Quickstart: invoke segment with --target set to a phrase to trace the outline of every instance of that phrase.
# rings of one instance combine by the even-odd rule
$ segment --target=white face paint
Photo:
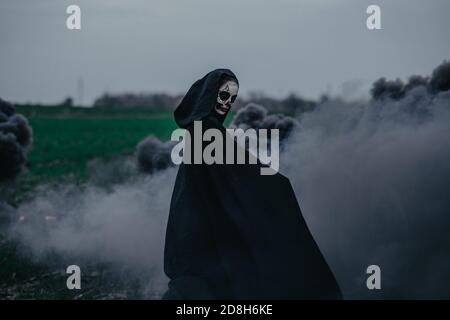
[[[224,115],[228,112],[231,107],[231,105],[235,100],[237,96],[239,87],[237,83],[233,80],[229,80],[224,83],[224,84],[220,86],[217,99],[217,103],[215,109],[216,112],[220,115]]]

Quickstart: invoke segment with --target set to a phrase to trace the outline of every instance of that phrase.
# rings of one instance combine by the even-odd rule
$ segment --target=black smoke
[[[137,147],[137,159],[138,167],[141,172],[148,173],[153,173],[157,171],[165,169],[174,164],[171,159],[171,153],[174,143],[170,141],[164,142],[153,136],[149,136],[140,142]]]
[[[439,92],[450,90],[450,61],[443,61],[439,66],[434,69],[430,77],[425,77],[418,75],[411,76],[405,84],[401,79],[387,80],[383,77],[374,82],[371,91],[372,98],[376,100],[388,98],[388,99],[397,100],[403,99],[409,91],[419,86],[426,88],[431,94],[436,94]]]
[[[393,80],[387,80],[383,77],[376,81],[373,85],[371,91],[373,99],[389,98],[394,99],[401,99],[404,95],[404,86],[403,82],[399,79]]]
[[[298,125],[298,121],[292,117],[281,114],[274,114],[268,115],[268,112],[266,108],[260,105],[253,103],[249,103],[248,105],[238,110],[232,121],[231,126],[235,128],[240,128],[245,130],[249,128],[260,129],[278,129],[281,143],[286,140]]]
[[[0,99],[0,181],[12,179],[16,177],[21,171],[26,161],[26,154],[32,142],[32,130],[28,123],[27,119],[21,115],[16,113],[15,107],[12,104]]]
[[[445,91],[450,90],[450,61],[444,61],[443,63],[434,70],[431,77],[430,84],[431,88],[436,91]]]

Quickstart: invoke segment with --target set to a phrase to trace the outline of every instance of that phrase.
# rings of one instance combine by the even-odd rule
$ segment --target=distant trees
[[[140,94],[127,93],[121,94],[109,94],[107,93],[96,99],[93,105],[95,107],[104,107],[115,108],[119,107],[128,108],[134,108],[138,107],[168,110],[174,110],[183,97],[183,95],[172,95],[164,93]],[[271,113],[279,113],[294,114],[313,110],[317,102],[304,99],[296,94],[290,94],[284,98],[279,99],[271,97],[261,93],[252,92],[247,97],[239,96],[235,104],[236,110],[244,107],[250,103],[255,103],[263,106]]]
[[[131,108],[140,107],[147,108],[164,109],[168,109],[173,110],[176,105],[181,101],[182,97],[181,95],[172,95],[164,93],[160,93],[148,94],[144,93],[138,94],[131,93],[117,94],[111,94],[105,93],[94,101],[93,107],[118,107]]]

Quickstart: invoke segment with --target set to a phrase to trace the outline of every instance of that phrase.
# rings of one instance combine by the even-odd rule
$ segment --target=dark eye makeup
[[[225,91],[220,91],[219,94],[220,99],[224,101],[228,99],[229,99],[230,95],[230,93]]]
[[[230,93],[225,91],[220,91],[219,94],[220,99],[224,101],[228,100],[230,97]],[[237,97],[237,95],[235,95],[231,97],[231,103],[233,103]]]

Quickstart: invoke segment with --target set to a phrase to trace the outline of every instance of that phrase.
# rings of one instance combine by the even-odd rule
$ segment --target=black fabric
[[[341,299],[341,293],[334,277],[305,223],[291,185],[287,178],[279,173],[269,176],[262,176],[260,172],[261,164],[212,164],[180,164],[172,197],[166,235],[164,258],[164,271],[170,279],[168,291],[164,297],[168,299]],[[219,128],[224,136],[226,133],[220,121],[210,116],[199,118],[190,116],[182,119],[202,120],[203,131],[209,128]],[[198,104],[193,110],[211,110],[211,106]],[[183,122],[193,138],[192,123]],[[191,96],[189,101],[207,101],[200,97]],[[203,94],[216,95],[217,91],[213,93],[200,90]],[[203,114],[203,112],[196,112],[192,114]]]

